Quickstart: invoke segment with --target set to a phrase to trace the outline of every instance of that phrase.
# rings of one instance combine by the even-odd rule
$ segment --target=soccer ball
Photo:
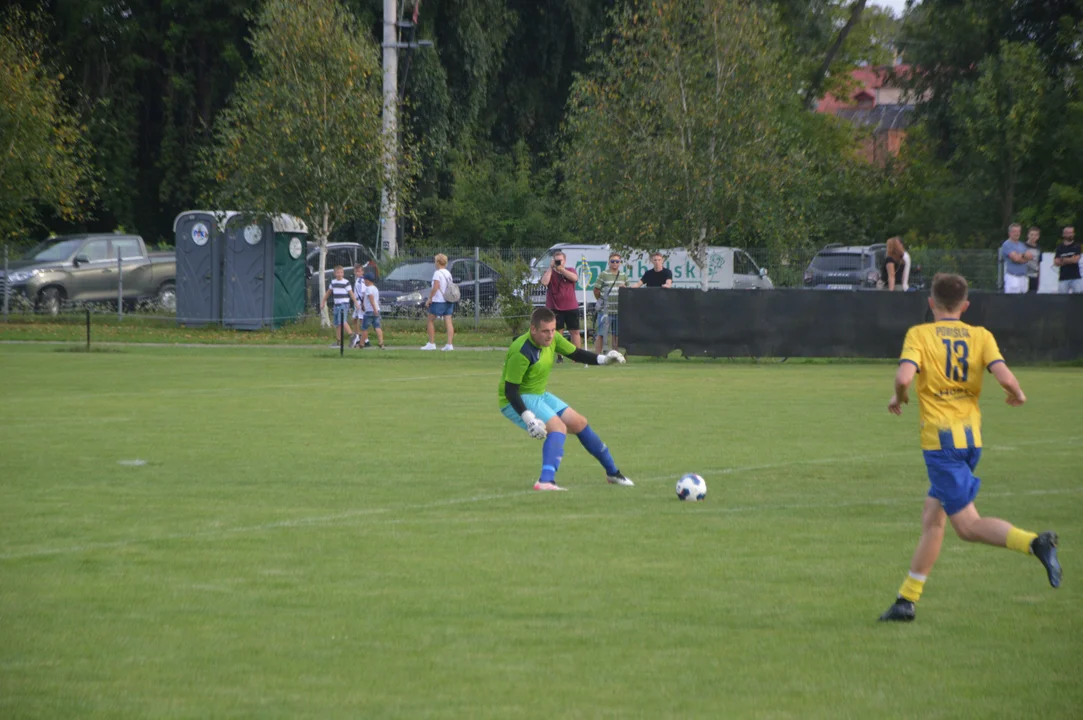
[[[697,474],[690,473],[682,476],[676,483],[676,494],[678,498],[683,501],[699,501],[705,498],[707,491],[707,487],[703,478]]]

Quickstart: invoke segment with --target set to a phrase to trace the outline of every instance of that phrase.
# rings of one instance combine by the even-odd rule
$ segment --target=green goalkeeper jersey
[[[520,385],[520,394],[529,394],[540,395],[546,392],[547,384],[557,353],[569,357],[577,348],[560,334],[555,335],[553,342],[549,347],[539,348],[531,341],[529,331],[513,341],[507,352],[503,371],[498,390],[499,402],[501,409],[509,404],[505,392],[505,381]]]

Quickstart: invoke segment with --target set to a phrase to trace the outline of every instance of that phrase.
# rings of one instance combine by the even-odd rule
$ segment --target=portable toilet
[[[183,212],[176,217],[173,226],[176,251],[176,279],[177,301],[176,314],[178,323],[189,325],[201,325],[220,322],[222,318],[222,269],[224,236],[220,229],[235,212],[219,213],[195,210]]]
[[[257,329],[269,325],[274,327],[295,319],[304,312],[304,252],[307,229],[303,221],[286,215],[270,216],[246,213],[238,213],[230,218],[225,225],[223,295],[222,304],[223,326],[239,329]]]
[[[306,278],[306,252],[308,236],[307,226],[302,220],[288,215],[278,215],[271,218],[274,231],[274,285],[272,311],[273,324],[275,328],[286,322],[295,320],[305,312]]]

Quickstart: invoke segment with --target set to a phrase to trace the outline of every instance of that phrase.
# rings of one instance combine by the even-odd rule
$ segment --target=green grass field
[[[495,393],[502,353],[331,352],[301,349],[132,347],[88,354],[29,344],[0,349],[0,717],[689,718],[1083,718],[1083,601],[1080,369],[1016,368],[1031,402],[1017,410],[1002,404],[1000,389],[987,386],[981,510],[1032,530],[1057,529],[1066,580],[1055,592],[1035,559],[948,538],[912,625],[877,624],[908,568],[926,485],[913,406],[901,420],[886,413],[892,365],[635,361],[620,367],[559,366],[550,387],[590,419],[636,488],[609,487],[595,461],[572,439],[559,475],[570,493],[531,493],[542,447],[497,414]],[[684,471],[699,471],[710,485],[705,503],[683,504],[673,497],[673,481]]]

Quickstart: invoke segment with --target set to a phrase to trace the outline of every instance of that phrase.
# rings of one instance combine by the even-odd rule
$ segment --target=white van
[[[588,306],[594,303],[594,295],[590,291],[599,276],[607,267],[610,247],[606,245],[558,244],[548,249],[544,255],[532,262],[531,285],[531,300],[534,305],[544,305],[545,289],[539,285],[540,277],[549,266],[554,253],[558,251],[565,253],[568,264],[575,267],[581,277],[576,290],[581,302],[585,287]],[[744,250],[725,247],[709,247],[707,258],[708,289],[774,289],[766,269],[760,267]],[[702,289],[701,272],[685,249],[661,250],[665,259],[664,266],[673,272],[673,287],[689,289]],[[635,251],[623,254],[622,270],[627,273],[630,284],[639,280],[652,265],[649,260],[650,252]]]

